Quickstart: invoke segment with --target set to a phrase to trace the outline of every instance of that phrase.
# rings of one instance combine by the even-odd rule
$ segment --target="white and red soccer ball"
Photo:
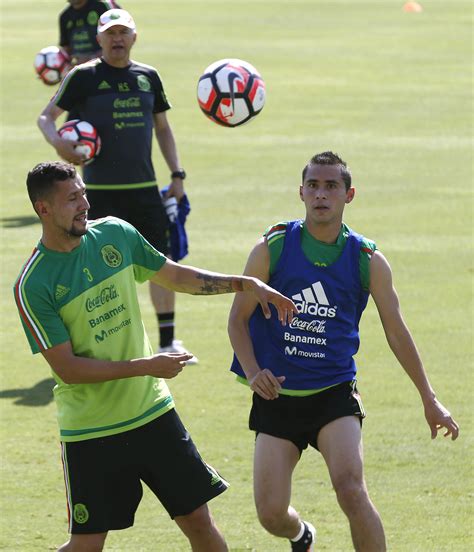
[[[197,95],[199,106],[206,116],[218,124],[228,127],[234,127],[242,125],[252,120],[263,109],[265,102],[265,84],[260,74],[250,63],[237,59],[223,59],[215,62],[205,69],[198,82]]]
[[[101,147],[101,140],[94,126],[87,122],[78,119],[74,119],[64,123],[58,131],[59,134],[62,138],[81,142],[81,144],[75,148],[77,152],[85,155],[85,164],[92,162],[94,158],[99,155]]]
[[[35,56],[34,65],[35,70],[39,78],[47,85],[53,85],[59,83],[69,71],[71,67],[68,55],[61,49],[55,46],[49,46],[39,51]]]

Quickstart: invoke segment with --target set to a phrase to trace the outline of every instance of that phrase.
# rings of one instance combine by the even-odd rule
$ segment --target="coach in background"
[[[270,316],[269,301],[275,305],[281,322],[285,324],[297,310],[292,302],[257,279],[216,273],[174,263],[151,246],[132,225],[114,217],[88,222],[87,213],[89,206],[83,181],[72,166],[62,161],[38,164],[28,173],[27,184],[29,197],[42,225],[41,240],[23,267],[14,287],[15,300],[33,353],[41,353],[51,367],[56,383],[54,392],[57,408],[68,505],[70,540],[60,551],[102,551],[109,530],[133,526],[135,512],[142,498],[142,480],[151,489],[188,539],[194,552],[224,552],[228,549],[209,512],[207,502],[225,491],[228,485],[217,472],[204,462],[175,410],[173,400],[165,380],[178,376],[191,356],[185,353],[153,353],[144,328],[139,307],[136,284],[150,279],[169,289],[197,295],[212,295],[239,291],[254,294],[266,315]],[[166,550],[177,550],[170,542]]]
[[[292,552],[312,552],[315,548],[315,528],[303,520],[290,504],[292,475],[304,449],[309,445],[319,450],[326,463],[339,504],[349,521],[354,548],[359,552],[382,552],[386,550],[384,531],[380,517],[369,496],[364,478],[361,427],[365,413],[356,384],[356,367],[354,358],[359,346],[359,321],[370,294],[374,300],[390,347],[419,392],[432,439],[443,427],[447,436],[457,439],[459,427],[445,407],[439,402],[429,381],[412,337],[403,319],[389,264],[373,242],[351,230],[342,220],[345,206],[353,201],[355,193],[350,172],[345,162],[332,152],[325,152],[312,157],[303,170],[299,196],[305,207],[305,218],[272,226],[251,252],[244,274],[259,278],[294,300],[299,309],[288,328],[281,328],[261,317],[253,298],[240,294],[235,297],[229,320],[229,333],[236,356],[231,369],[254,391],[249,426],[257,432],[254,460],[254,489],[257,510],[261,524],[273,535],[290,539]]]
[[[111,9],[120,7],[116,2],[103,0],[69,0],[70,6],[66,7],[61,13],[59,17],[59,45],[69,56],[72,65],[76,65],[97,57],[101,55],[101,49],[97,41],[97,24],[100,16],[105,12]]]
[[[135,22],[127,10],[111,9],[100,15],[97,38],[102,50],[102,57],[77,66],[71,70],[52,99],[39,117],[38,124],[47,141],[54,147],[61,158],[75,164],[80,164],[84,158],[73,149],[77,143],[63,139],[57,134],[56,121],[64,111],[73,111],[75,116],[92,124],[97,130],[102,142],[101,154],[91,163],[83,167],[83,177],[87,187],[91,219],[112,215],[131,222],[152,245],[165,254],[169,254],[169,222],[158,188],[152,161],[152,144],[154,131],[164,159],[172,175],[167,197],[175,197],[179,203],[184,194],[183,181],[186,175],[181,166],[174,137],[166,113],[171,106],[167,99],[159,74],[153,67],[130,60],[130,52],[137,38]],[[150,294],[158,320],[161,352],[187,352],[178,340],[174,340],[175,293],[150,283]],[[189,363],[197,363],[197,358],[192,356]]]

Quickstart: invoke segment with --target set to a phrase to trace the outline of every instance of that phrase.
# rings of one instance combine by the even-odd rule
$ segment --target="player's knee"
[[[216,527],[214,521],[206,504],[188,514],[183,516],[176,516],[175,521],[185,534],[189,535],[191,533],[208,533],[214,531]]]
[[[259,521],[262,526],[269,532],[273,534],[278,534],[282,522],[287,514],[287,510],[283,508],[278,507],[278,505],[266,503],[265,504],[261,503],[262,504],[257,504],[257,512]]]
[[[360,509],[364,502],[369,500],[366,486],[364,480],[352,476],[348,476],[337,480],[339,481],[334,482],[334,488],[339,502],[344,511],[351,511],[354,509]]]

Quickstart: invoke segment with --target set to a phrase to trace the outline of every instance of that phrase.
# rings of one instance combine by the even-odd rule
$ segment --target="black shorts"
[[[312,395],[301,397],[282,395],[273,400],[265,400],[254,392],[248,427],[258,433],[263,433],[293,442],[301,453],[309,444],[318,450],[317,443],[318,434],[322,427],[334,420],[342,417],[354,415],[360,418],[361,424],[365,414],[361,399],[354,382],[344,382]]]
[[[123,219],[131,224],[146,238],[148,242],[166,256],[169,251],[169,221],[157,186],[128,190],[87,190],[87,196],[90,206],[88,217],[91,220],[108,216],[113,216]]]
[[[229,484],[210,466],[204,462],[175,410],[171,410],[149,423],[136,429],[116,435],[76,442],[62,443],[62,449],[69,518],[69,531],[74,534],[102,533],[110,530],[127,528],[133,525],[135,513],[143,495],[142,480],[152,490],[172,518],[190,513],[227,489]]]

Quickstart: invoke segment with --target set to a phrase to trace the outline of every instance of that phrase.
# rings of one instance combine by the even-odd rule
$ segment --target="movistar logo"
[[[304,289],[299,293],[292,296],[292,300],[294,301],[299,313],[323,317],[334,318],[336,315],[337,306],[329,307],[330,304],[322,285],[320,281],[314,283],[309,287]]]
[[[104,80],[98,85],[98,89],[100,90],[111,89],[111,85],[106,81]]]
[[[107,337],[107,332],[104,330],[102,330],[101,334],[96,334],[95,337],[95,341],[98,343],[104,341]]]

